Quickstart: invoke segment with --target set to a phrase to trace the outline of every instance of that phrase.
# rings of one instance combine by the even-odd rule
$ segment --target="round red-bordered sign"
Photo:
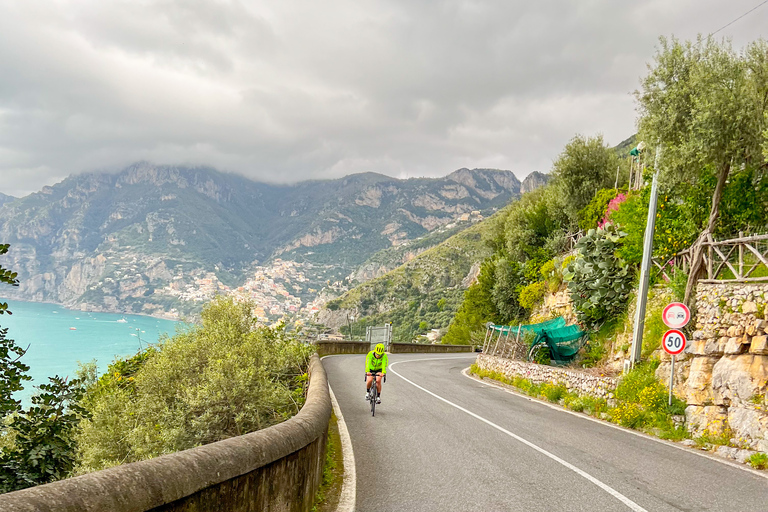
[[[662,318],[665,325],[672,329],[679,329],[687,325],[691,318],[690,309],[685,304],[678,302],[667,304],[662,313]]]
[[[671,329],[664,334],[662,340],[662,348],[671,355],[678,355],[684,351],[687,341],[685,335],[680,331],[676,329]]]

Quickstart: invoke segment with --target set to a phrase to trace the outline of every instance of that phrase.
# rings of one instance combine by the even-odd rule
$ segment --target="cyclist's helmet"
[[[380,343],[376,345],[374,350],[375,354],[380,355],[384,354],[385,350],[385,346],[382,344]]]

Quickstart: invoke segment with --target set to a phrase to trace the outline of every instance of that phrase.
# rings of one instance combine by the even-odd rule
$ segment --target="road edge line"
[[[335,512],[354,512],[356,505],[356,470],[354,454],[351,439],[344,418],[337,400],[329,382],[328,385],[329,393],[334,413],[337,418],[337,424],[341,445],[344,470],[342,481],[342,486],[337,507]],[[321,360],[330,357],[335,355],[325,355]]]
[[[569,410],[562,406],[553,404],[535,397],[529,396],[494,382],[489,382],[490,379],[482,379],[468,374],[470,367],[466,367],[462,372],[465,377],[499,389],[515,396],[539,403],[557,411],[566,413],[605,426],[630,434],[678,449],[687,453],[691,453],[710,460],[745,471],[755,476],[768,479],[768,474],[749,467],[745,464],[741,464],[682,445],[678,443],[658,438],[645,433],[626,428],[598,418],[593,417],[589,415]]]
[[[348,430],[339,405],[333,392],[329,384],[329,391],[334,412],[337,418],[337,424],[342,447],[342,452],[344,468],[344,473],[342,483],[342,487],[336,512],[354,512],[356,503],[356,472],[354,456],[351,440]]]
[[[648,511],[627,497],[600,480],[563,459],[514,433],[469,410],[458,405],[446,399],[406,378],[395,371],[392,367],[400,363],[419,361],[418,360],[403,361],[395,362],[390,365],[390,370],[403,380],[451,406],[481,421],[540,453],[574,472],[578,475],[595,485],[631,509],[636,512],[648,512]]]

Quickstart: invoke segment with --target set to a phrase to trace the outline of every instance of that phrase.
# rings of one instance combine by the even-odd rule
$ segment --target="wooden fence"
[[[758,269],[763,269],[757,274],[768,274],[768,234],[749,236],[745,237],[741,232],[738,238],[720,241],[716,241],[711,237],[704,243],[702,248],[706,277],[698,281],[705,283],[738,282],[749,282],[768,281],[768,275],[754,275]],[[653,265],[663,275],[667,278],[671,277],[667,272],[675,268],[680,268],[687,274],[691,266],[692,250],[688,249],[666,259],[653,258]]]

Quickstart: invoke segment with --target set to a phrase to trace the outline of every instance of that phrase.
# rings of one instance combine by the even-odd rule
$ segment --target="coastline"
[[[83,304],[82,307],[75,307],[62,303],[47,301],[41,301],[17,298],[0,295],[0,302],[8,302],[11,310],[13,302],[20,302],[32,304],[47,304],[62,308],[73,312],[96,313],[100,313],[137,316],[166,320],[184,323],[190,323],[178,315],[171,314],[166,312],[158,314],[159,313],[151,314],[123,311],[115,309],[109,310],[95,307],[91,308],[87,308],[88,304]]]

